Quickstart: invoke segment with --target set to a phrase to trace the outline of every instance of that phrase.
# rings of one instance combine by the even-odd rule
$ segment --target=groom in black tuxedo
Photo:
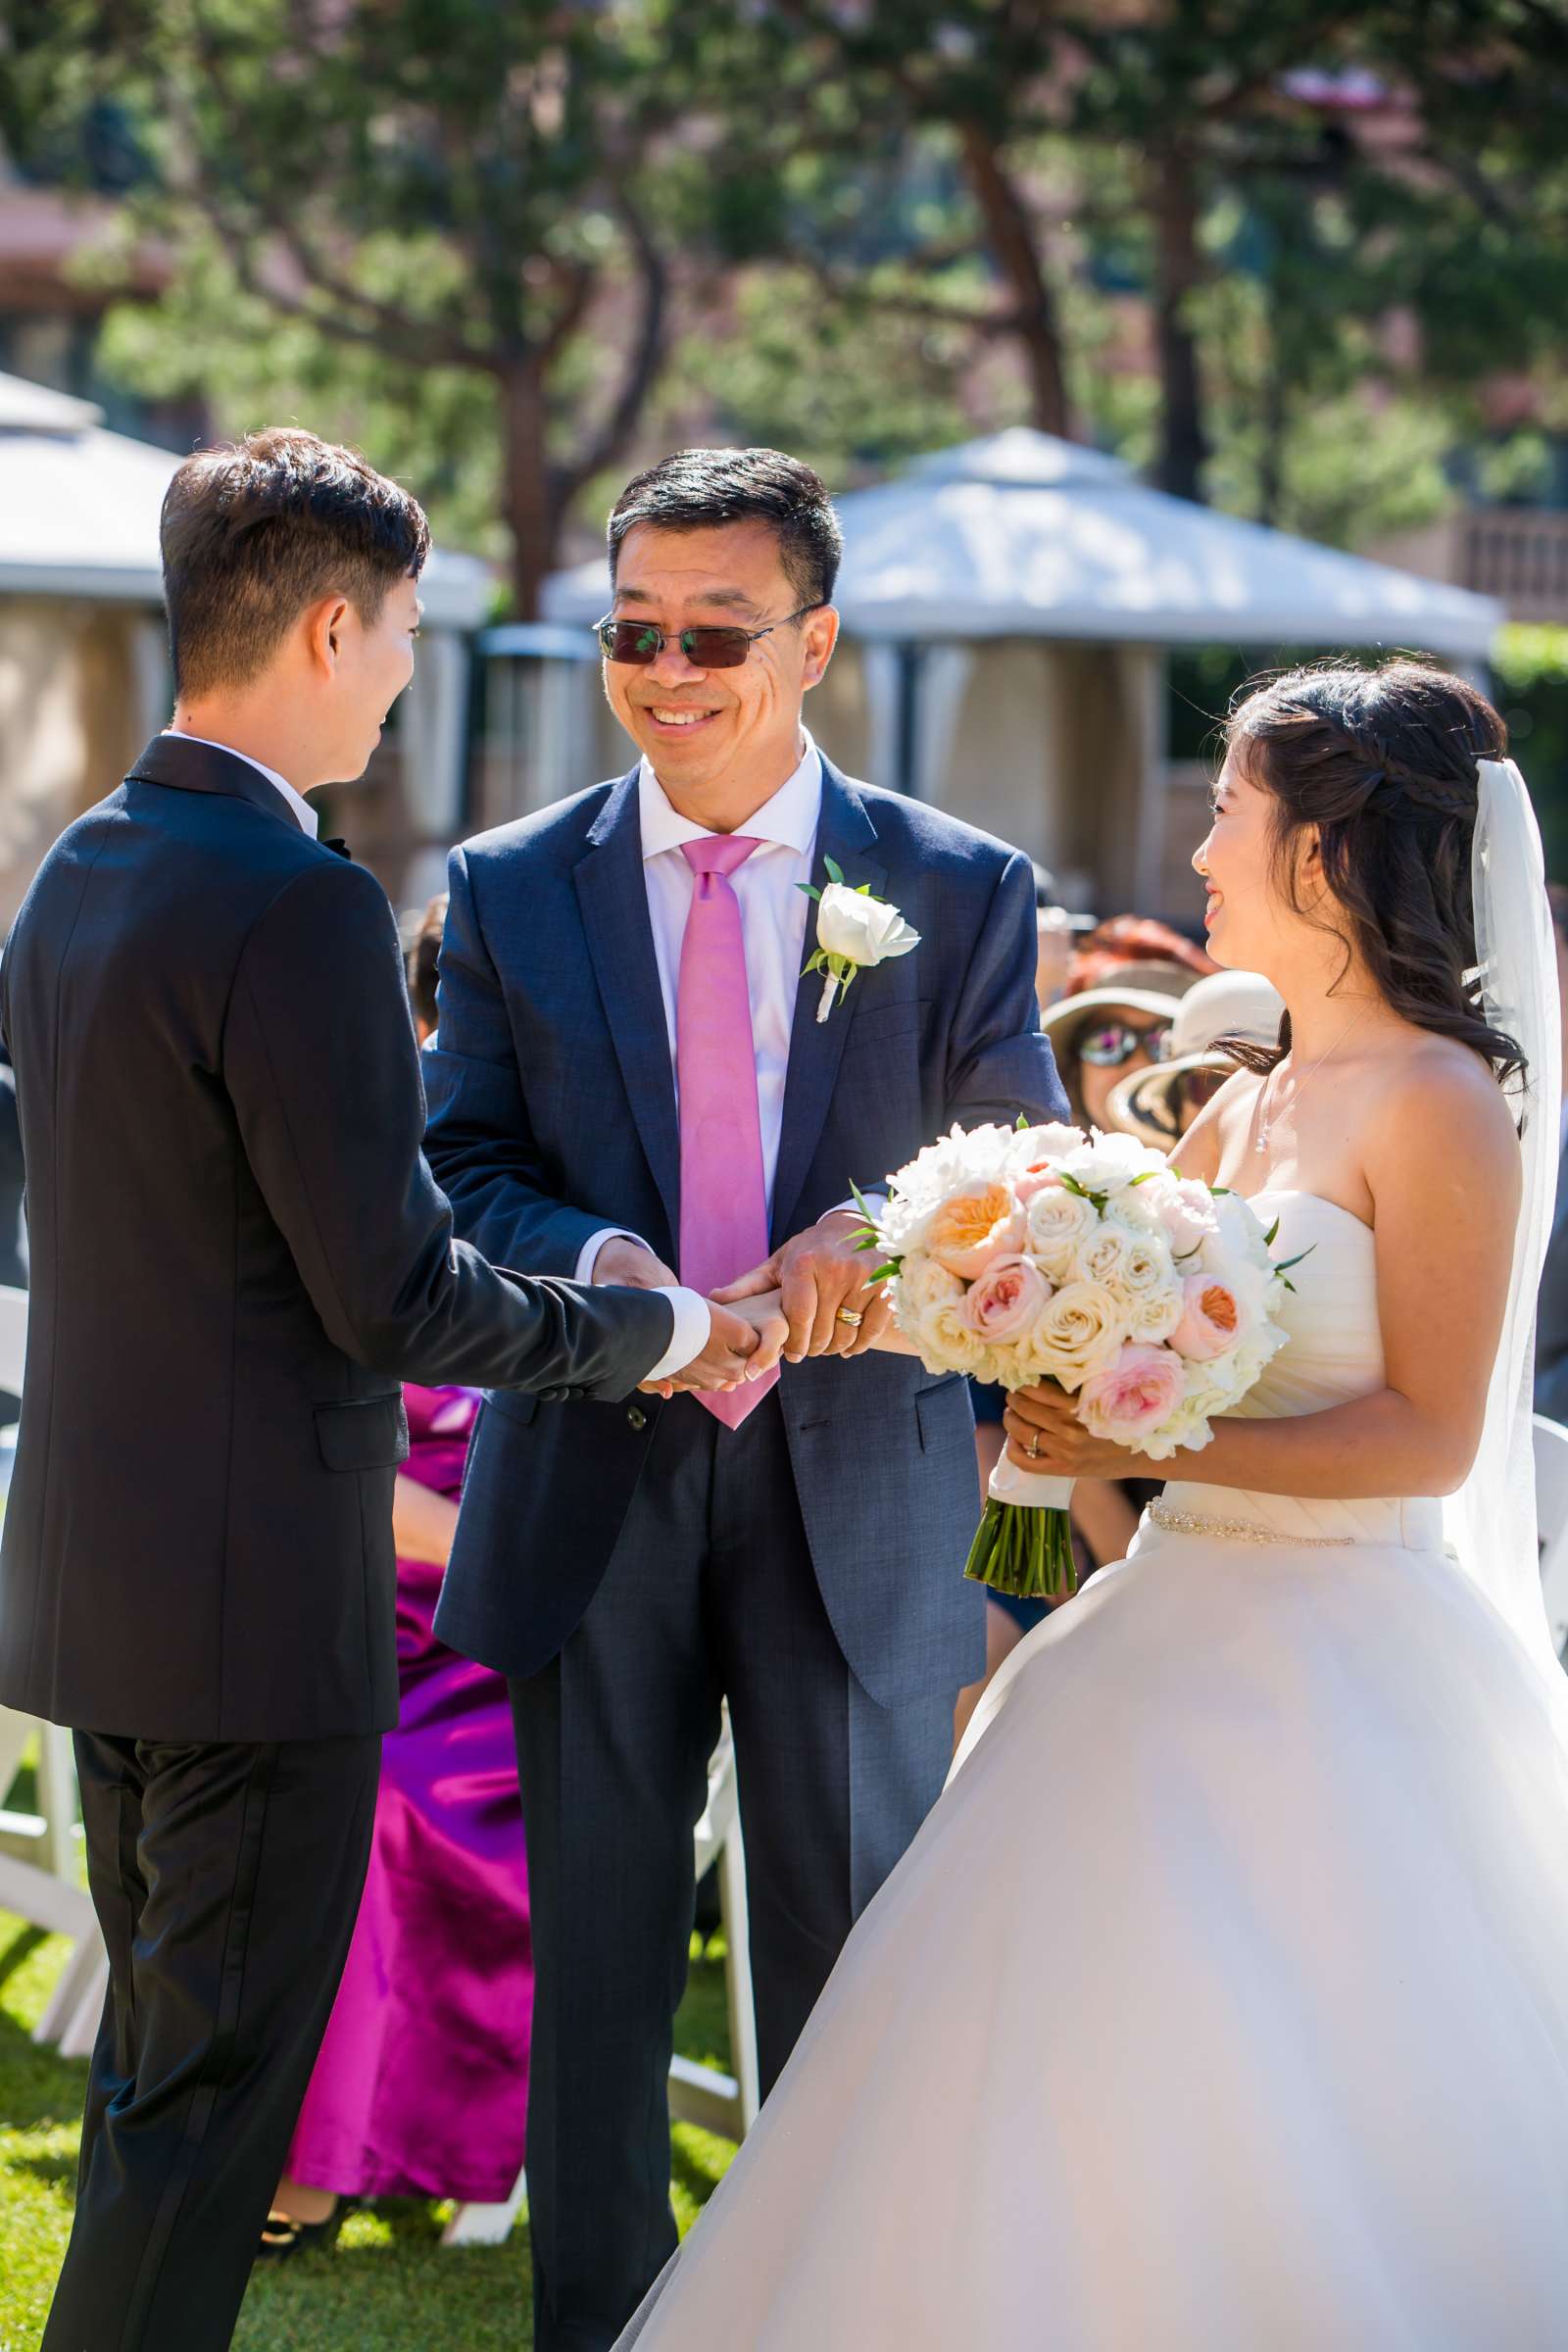
[[[391,1492],[408,1445],[399,1377],[612,1400],[678,1368],[701,1389],[737,1378],[753,1334],[689,1292],[601,1291],[503,1274],[462,1241],[420,1152],[423,1096],[392,914],[374,879],[319,840],[303,789],[360,774],[412,669],[427,526],[416,502],[354,455],[298,432],[270,432],[186,461],[166,498],[162,535],[177,695],[175,716],[116,792],[68,830],[39,869],[0,965],[0,1024],[15,1063],[28,1188],[33,1281],[21,1438],[0,1560],[0,1702],[74,1727],[92,1893],[111,1960],[111,1985],[88,2086],[74,2228],[44,2340],[48,2352],[220,2352],[229,2335],[348,1948],[368,1852],[382,1731],[397,1721]]]

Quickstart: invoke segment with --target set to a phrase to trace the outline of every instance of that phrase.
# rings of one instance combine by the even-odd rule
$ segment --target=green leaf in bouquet
[[[1021,1111],[1017,1115],[1014,1132],[1022,1132],[1027,1131],[1031,1123],[1027,1115]]]
[[[890,1259],[875,1269],[866,1279],[868,1287],[895,1277],[901,1272],[902,1260]]]
[[[820,903],[822,893],[818,887],[808,882],[797,883],[797,888],[813,901]]]
[[[1280,1262],[1274,1269],[1276,1275],[1282,1278],[1312,1254],[1317,1245],[1313,1245],[1299,1252],[1296,1256]]]
[[[843,870],[836,860],[830,856],[824,855],[823,864],[833,884],[842,886],[844,882],[844,875]]]
[[[1264,1236],[1265,1247],[1271,1248],[1279,1233],[1281,1220],[1277,1217]]]

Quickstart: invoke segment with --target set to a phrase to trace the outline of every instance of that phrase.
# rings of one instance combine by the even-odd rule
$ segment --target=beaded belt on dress
[[[1298,1535],[1262,1527],[1250,1522],[1202,1513],[1184,1511],[1157,1499],[1149,1505],[1150,1522],[1166,1532],[1209,1537],[1254,1544],[1311,1547],[1337,1547],[1352,1544],[1356,1538]]]

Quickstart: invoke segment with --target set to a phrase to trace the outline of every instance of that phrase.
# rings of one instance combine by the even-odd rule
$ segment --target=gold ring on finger
[[[1029,1458],[1034,1459],[1038,1457],[1039,1449],[1038,1437],[1032,1437],[1025,1450]]]
[[[842,1307],[837,1312],[837,1321],[849,1328],[858,1329],[863,1324],[864,1317],[861,1313]]]

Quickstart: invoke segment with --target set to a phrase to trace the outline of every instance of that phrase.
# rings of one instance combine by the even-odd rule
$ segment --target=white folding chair
[[[107,1962],[90,1898],[80,1885],[75,1836],[78,1799],[72,1739],[67,1729],[0,1708],[0,1804],[7,1794],[29,1740],[37,1743],[38,1811],[33,1815],[0,1811],[0,1825],[13,1845],[23,1843],[30,1858],[0,1852],[0,1907],[35,1926],[73,1937],[76,1946],[33,2034],[34,2041],[55,2043],[70,2057],[85,2054],[95,2037],[107,1976]],[[23,1387],[28,1302],[25,1291],[0,1285],[0,1388],[19,1394]],[[0,1439],[0,1494],[8,1492],[15,1455],[13,1432]]]
[[[1554,1646],[1559,1659],[1568,1662],[1568,1428],[1539,1413],[1534,1418],[1534,1449],[1543,1592]]]
[[[107,1979],[107,1960],[90,1897],[79,1884],[75,1843],[76,1784],[70,1733],[60,1727],[0,1708],[0,1795],[9,1789],[28,1741],[37,1740],[38,1814],[0,1813],[0,1824],[14,1843],[24,1840],[35,1849],[34,1859],[22,1860],[13,1853],[0,1853],[0,1907],[33,1926],[74,1938],[76,1946],[32,2035],[36,2042],[57,2044],[66,2056],[83,2056],[93,2045]]]
[[[27,1292],[11,1286],[0,1286],[0,1388],[19,1396],[23,1390],[27,1317]]]
[[[671,2064],[670,2104],[672,2116],[739,2141],[755,2122],[760,2101],[753,1991],[749,1955],[749,1921],[733,1743],[726,1711],[720,1741],[710,1764],[708,1804],[696,1830],[696,1873],[700,1880],[716,1860],[719,1872],[720,1910],[727,1949],[726,1985],[733,2076],[677,2056]]]
[[[743,1849],[735,1776],[734,1749],[726,1711],[719,1744],[710,1762],[707,1805],[695,1832],[695,1871],[699,1880],[714,1862],[718,1863],[721,1917],[727,1945],[726,1987],[734,2076],[676,2055],[670,2069],[669,2101],[671,2115],[739,2141],[755,2121],[760,2103]],[[466,2246],[504,2242],[526,2195],[525,2169],[504,2203],[458,2205],[443,2233],[443,2245]]]

